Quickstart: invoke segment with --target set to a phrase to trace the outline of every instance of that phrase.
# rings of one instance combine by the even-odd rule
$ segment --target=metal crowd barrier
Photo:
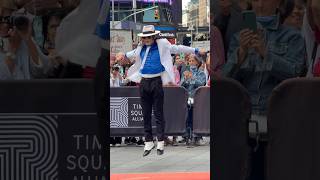
[[[194,98],[193,111],[193,133],[199,135],[204,135],[202,136],[210,135],[210,87],[201,87],[196,90]]]
[[[138,87],[120,87],[116,88],[110,88],[110,136],[144,136],[143,120],[142,107],[141,108],[139,89]],[[184,88],[180,87],[164,87],[164,116],[166,125],[165,130],[166,135],[184,135],[186,127],[187,109],[187,100],[188,96],[187,92]],[[153,115],[153,129],[155,132],[155,121]]]
[[[210,108],[213,115],[213,123],[211,123],[211,127],[213,134],[213,162],[211,165],[213,168],[213,179],[226,180],[243,180],[248,176],[249,162],[249,156],[250,148],[248,144],[248,124],[251,114],[251,105],[248,93],[244,87],[237,81],[230,79],[221,79],[212,81],[211,87],[213,92],[210,97],[213,102],[213,106]]]
[[[297,78],[285,81],[273,90],[268,109],[268,133],[267,162],[267,167],[266,172],[267,176],[267,180],[281,180],[285,179],[296,180],[306,179],[311,180],[316,180],[320,179],[320,173],[318,169],[320,169],[320,113],[319,109],[320,95],[320,78]]]

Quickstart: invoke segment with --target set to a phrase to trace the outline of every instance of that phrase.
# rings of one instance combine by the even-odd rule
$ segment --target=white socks
[[[151,150],[154,146],[154,144],[151,140],[150,142],[145,142],[145,145],[144,150]]]
[[[150,150],[154,147],[154,143],[152,141],[150,142],[145,142],[144,150]],[[157,149],[162,150],[164,150],[164,141],[158,141],[157,144]]]
[[[157,144],[157,149],[162,150],[164,150],[164,141],[158,141]]]

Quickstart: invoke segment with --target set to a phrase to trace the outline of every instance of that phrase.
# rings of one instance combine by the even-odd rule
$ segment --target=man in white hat
[[[198,49],[180,45],[173,45],[166,39],[159,39],[155,37],[160,33],[160,31],[156,31],[154,25],[148,25],[143,27],[143,32],[137,35],[141,38],[141,42],[135,50],[129,52],[117,54],[117,60],[123,63],[127,63],[133,59],[135,59],[135,63],[128,69],[128,79],[132,81],[140,84],[140,89],[141,103],[143,112],[145,135],[145,144],[143,156],[147,156],[155,146],[153,142],[152,127],[151,121],[152,107],[154,107],[154,114],[157,126],[157,154],[161,156],[164,152],[164,142],[165,134],[164,136],[165,123],[163,109],[164,96],[163,85],[175,83],[175,78],[171,54],[186,53],[205,54],[205,52]]]

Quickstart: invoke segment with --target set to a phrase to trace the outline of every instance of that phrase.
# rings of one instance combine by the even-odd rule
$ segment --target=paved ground
[[[180,172],[178,173],[153,173],[133,174],[115,174],[111,175],[111,180],[210,180],[210,172],[199,172],[201,173],[195,172]]]
[[[210,146],[208,144],[196,147],[189,148],[184,145],[174,146],[165,146],[165,154],[161,156],[158,156],[155,149],[146,157],[142,157],[143,150],[143,146],[136,146],[134,145],[118,147],[110,147],[110,158],[111,162],[110,166],[111,174],[126,173],[141,173],[164,172],[210,172]]]

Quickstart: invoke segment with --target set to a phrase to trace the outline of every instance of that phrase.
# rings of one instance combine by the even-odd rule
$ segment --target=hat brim
[[[136,35],[139,37],[147,37],[156,35],[160,33],[160,31],[155,31],[154,33],[146,34],[140,33]]]

